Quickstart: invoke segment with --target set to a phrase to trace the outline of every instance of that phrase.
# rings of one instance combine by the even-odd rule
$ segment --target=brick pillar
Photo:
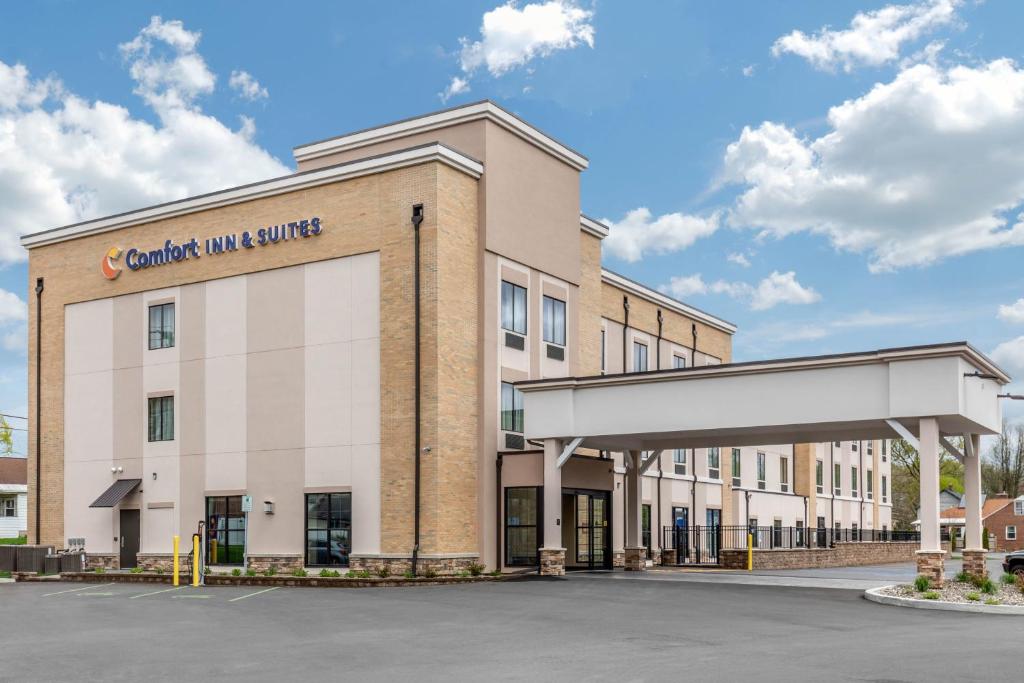
[[[676,549],[662,549],[661,565],[675,565],[677,560]]]
[[[933,587],[940,588],[944,582],[944,567],[945,551],[933,551],[921,550],[916,553],[917,567],[918,574],[927,577],[930,581]]]
[[[545,576],[563,576],[565,573],[565,560],[566,548],[540,548],[540,575]]]
[[[646,547],[640,547],[638,548],[625,548],[625,571],[644,571],[646,568]]]
[[[986,563],[986,558],[987,554],[985,550],[965,549],[963,552],[963,570],[968,573],[975,576],[984,577],[988,575]]]

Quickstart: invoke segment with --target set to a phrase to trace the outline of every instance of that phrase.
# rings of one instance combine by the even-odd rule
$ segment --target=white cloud
[[[0,265],[23,260],[26,254],[17,242],[18,235],[289,173],[289,169],[253,142],[254,124],[245,119],[237,132],[201,110],[196,99],[212,90],[216,80],[196,50],[200,34],[187,31],[179,21],[164,21],[157,16],[133,40],[121,46],[130,73],[136,81],[136,91],[159,117],[157,126],[132,115],[125,107],[101,101],[88,101],[66,91],[54,77],[33,81],[24,65],[0,63],[0,133],[0,212],[7,218],[0,227]]]
[[[766,122],[755,128],[746,127],[726,151],[721,182],[745,186],[729,216],[730,225],[760,228],[763,234],[780,237],[803,230],[826,235],[837,249],[870,254],[869,267],[875,272],[929,264],[951,256],[983,249],[1024,244],[1024,222],[1012,221],[1024,198],[1024,72],[1010,60],[1004,59],[975,67],[957,66],[946,70],[922,63],[903,71],[890,83],[875,85],[867,94],[832,108],[828,115],[829,131],[815,139],[804,138],[782,124]]]
[[[1006,322],[1019,324],[1024,322],[1024,298],[1020,298],[1015,303],[1008,305],[1000,305],[997,314],[1000,319]]]
[[[610,228],[610,234],[603,242],[603,248],[610,254],[625,261],[634,262],[641,260],[647,254],[652,253],[656,254],[674,252],[687,248],[699,239],[713,234],[718,228],[720,223],[718,213],[705,217],[676,213],[670,213],[654,218],[648,208],[641,207],[631,211],[619,222],[602,219]]]
[[[527,4],[520,8],[511,0],[505,4],[483,14],[479,40],[472,41],[464,36],[460,41],[459,62],[463,77],[454,77],[442,95],[442,99],[469,90],[467,80],[481,68],[485,68],[491,76],[496,78],[537,58],[544,58],[559,50],[572,49],[582,45],[594,46],[593,12],[580,7],[570,0],[554,0]]]
[[[754,76],[756,69],[756,65],[752,64],[743,67],[742,72],[743,76],[749,78]]]
[[[726,258],[728,262],[738,265],[745,268],[750,266],[751,264],[747,256],[742,253],[729,253]]]
[[[991,358],[1007,372],[1011,375],[1019,378],[1024,377],[1024,335],[1000,344],[990,353]]]
[[[800,305],[814,303],[821,299],[821,295],[812,288],[804,286],[797,282],[795,272],[791,271],[781,273],[774,271],[771,275],[761,281],[753,292],[750,306],[754,310],[767,310],[779,304],[793,304]]]
[[[0,326],[9,324],[13,322],[21,322],[27,320],[27,307],[25,302],[15,293],[0,288]]]
[[[925,0],[905,5],[889,5],[880,9],[856,14],[847,30],[834,30],[825,26],[812,36],[797,30],[776,40],[771,49],[773,55],[777,57],[784,53],[789,53],[802,57],[816,68],[831,71],[840,66],[848,72],[861,65],[877,67],[898,60],[902,46],[938,29],[953,24],[957,21],[956,11],[962,0]]]
[[[819,301],[822,296],[812,288],[803,286],[798,282],[794,271],[783,273],[773,271],[769,276],[763,279],[755,286],[741,281],[733,282],[718,280],[709,284],[705,282],[700,274],[672,277],[667,284],[661,285],[658,289],[664,293],[679,299],[691,296],[710,293],[727,295],[732,298],[745,301],[752,310],[766,310],[781,304],[803,305]]]
[[[268,90],[264,87],[250,74],[246,71],[242,70],[235,70],[231,72],[229,80],[229,86],[240,94],[245,99],[251,101],[268,98],[269,94]]]

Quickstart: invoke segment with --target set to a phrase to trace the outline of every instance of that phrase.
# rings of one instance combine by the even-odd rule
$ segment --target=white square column
[[[638,571],[646,568],[646,549],[642,544],[642,480],[640,475],[641,451],[629,451],[631,462],[627,463],[625,481],[626,526],[625,535],[625,567],[627,571]]]
[[[933,586],[941,587],[944,580],[944,564],[945,552],[941,549],[940,532],[939,489],[940,485],[939,444],[939,432],[938,423],[935,418],[921,418],[919,424],[920,511],[919,515],[921,536],[920,549],[917,554],[917,568],[919,574],[928,577]]]
[[[565,558],[566,549],[562,546],[561,507],[562,486],[561,481],[561,470],[558,466],[558,460],[564,447],[560,439],[544,439],[543,479],[543,536],[540,551],[540,575],[560,576],[564,574]]]
[[[968,573],[982,577],[987,576],[986,555],[984,545],[982,520],[980,435],[968,433],[965,437],[964,460],[964,480],[965,494],[964,498],[965,516],[965,546],[963,552],[963,570]]]

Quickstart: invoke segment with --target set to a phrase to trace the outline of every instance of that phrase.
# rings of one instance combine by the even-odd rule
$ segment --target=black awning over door
[[[110,508],[115,506],[141,484],[142,479],[121,479],[116,481],[97,498],[89,507],[95,508],[100,507],[105,507]]]

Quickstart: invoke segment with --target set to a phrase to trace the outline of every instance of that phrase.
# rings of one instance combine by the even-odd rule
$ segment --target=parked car
[[[1017,550],[1006,555],[1002,565],[1005,572],[1024,576],[1024,550]]]

